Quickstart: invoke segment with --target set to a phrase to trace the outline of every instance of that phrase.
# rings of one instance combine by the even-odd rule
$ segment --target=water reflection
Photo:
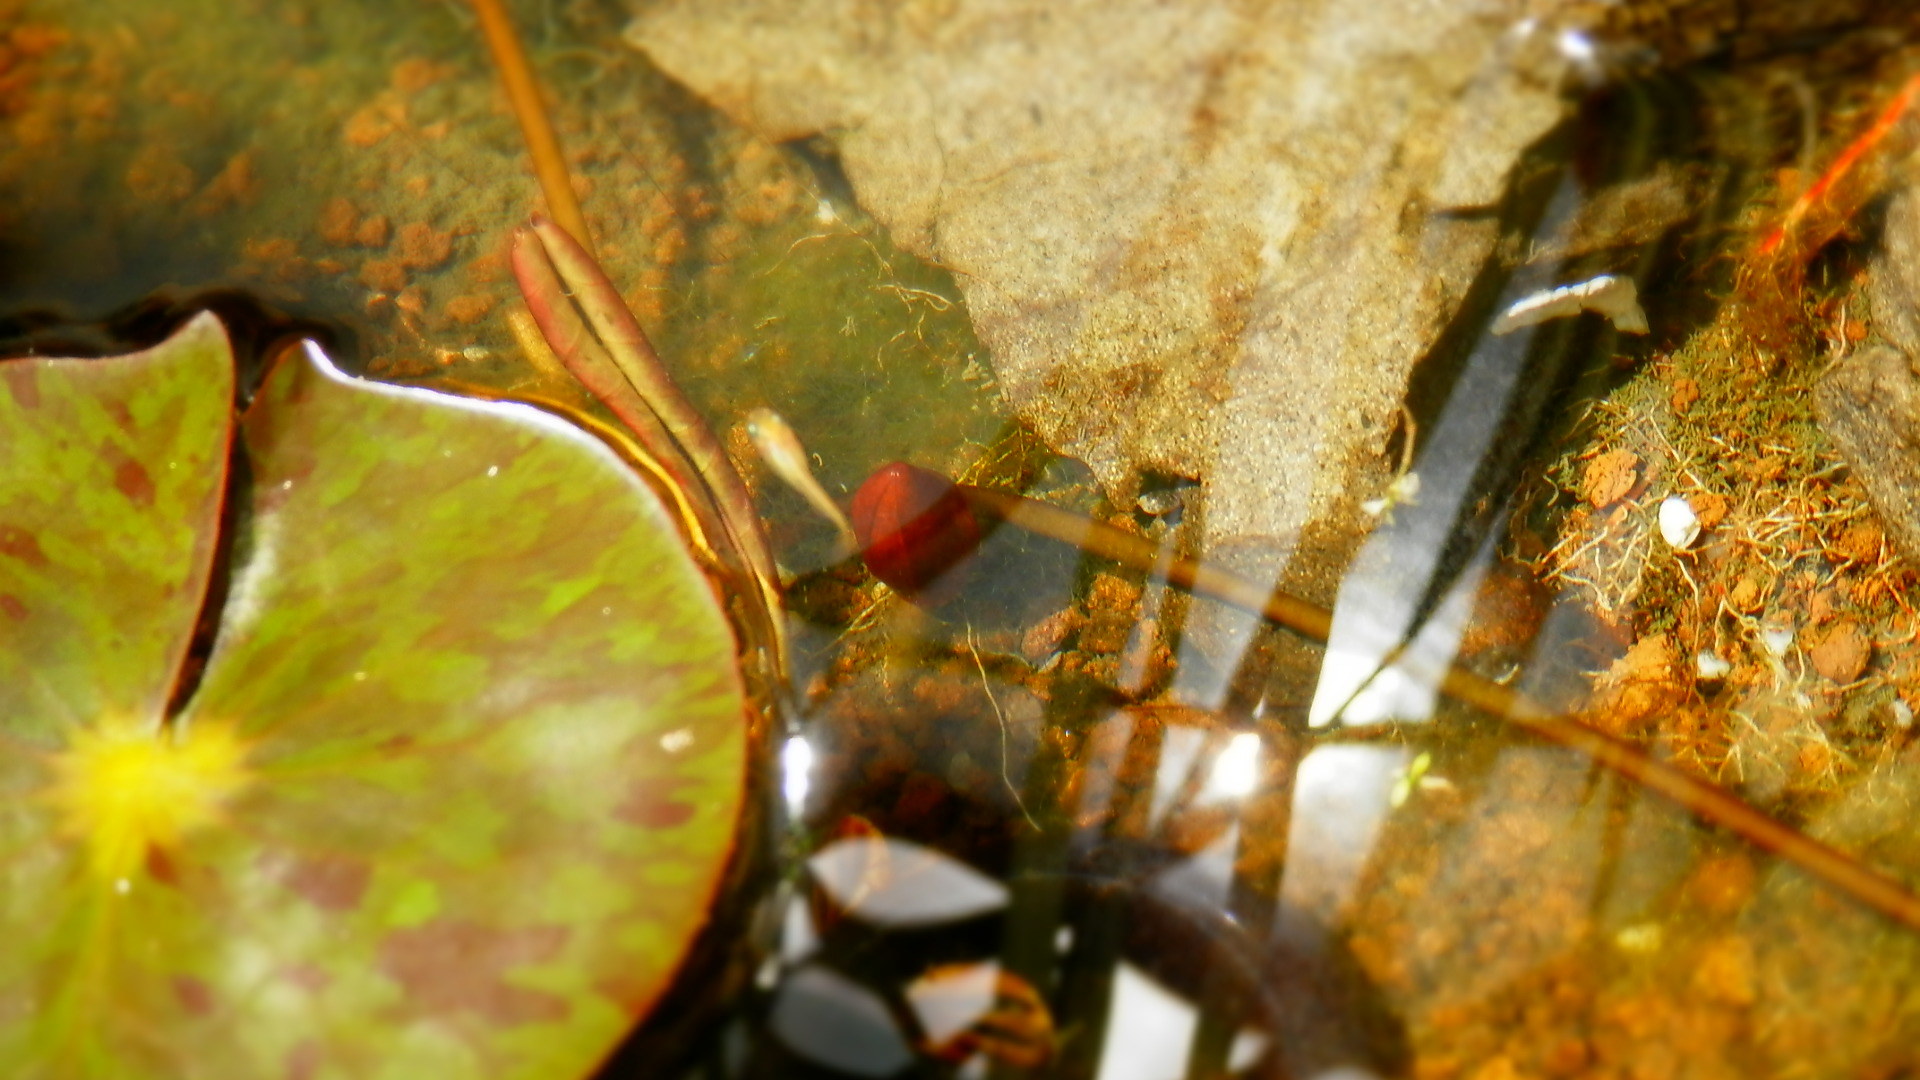
[[[1008,902],[1007,888],[959,861],[909,841],[869,834],[833,841],[806,860],[811,879],[835,911],[882,929],[907,929],[953,922],[1001,910]]]
[[[812,771],[814,767],[814,753],[811,745],[804,737],[796,736],[785,741],[780,755],[781,787],[788,815],[795,819],[803,818],[808,795],[812,787]]]
[[[786,904],[777,974],[768,981],[768,1028],[779,1050],[760,1044],[739,1075],[986,1076],[1007,1069],[1064,1068],[1074,1059],[1093,1076],[1118,1080],[1174,1080],[1188,1075],[1222,988],[1241,1005],[1223,1048],[1223,1075],[1357,1078],[1392,1075],[1401,1039],[1339,942],[1322,930],[1357,878],[1355,856],[1380,819],[1391,752],[1352,746],[1305,771],[1304,794],[1326,815],[1300,827],[1298,857],[1309,867],[1269,927],[1247,926],[1230,913],[1240,825],[1237,821],[1192,853],[1171,859],[1145,853],[1130,874],[1071,873],[1053,883],[1068,885],[1077,906],[1107,906],[1123,919],[1101,923],[1070,912],[1044,926],[1025,925],[1044,913],[1013,903],[1013,893],[975,868],[932,849],[855,824],[807,860],[806,895]],[[1082,1013],[1065,1025],[1048,1004],[1065,980],[1091,975],[1099,979],[1103,1012],[1095,1024]],[[995,944],[1045,930],[1046,973],[1038,982],[1006,965]],[[1259,746],[1237,734],[1222,741],[1208,774],[1226,771],[1236,786]],[[1115,951],[1088,955],[1102,937]]]

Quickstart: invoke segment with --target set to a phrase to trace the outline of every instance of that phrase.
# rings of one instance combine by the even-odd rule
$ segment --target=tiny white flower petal
[[[1658,512],[1658,519],[1661,535],[1671,547],[1677,550],[1684,550],[1691,546],[1698,537],[1701,531],[1698,519],[1689,502],[1682,496],[1670,496],[1661,503]]]

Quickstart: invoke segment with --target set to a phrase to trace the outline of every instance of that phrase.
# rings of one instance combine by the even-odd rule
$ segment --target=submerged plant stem
[[[1804,219],[1827,200],[1835,188],[1851,174],[1866,156],[1884,143],[1920,95],[1920,74],[1909,78],[1881,110],[1870,127],[1846,146],[1833,162],[1791,205],[1778,226],[1763,239],[1758,249],[1760,256],[1771,256],[1781,249],[1801,225]],[[1803,260],[1830,237],[1830,235],[1802,239],[1796,254]]]
[[[511,106],[518,121],[552,217],[585,249],[592,253],[593,245],[581,207],[576,199],[558,137],[550,121],[537,81],[502,0],[471,0]]]
[[[1528,732],[1584,754],[1602,766],[1667,799],[1706,822],[1725,829],[1782,858],[1866,906],[1913,929],[1920,930],[1920,899],[1897,881],[1849,855],[1772,818],[1721,787],[1666,764],[1571,717],[1555,714],[1517,690],[1458,667],[1449,667],[1438,689],[1450,698],[1479,709]],[[1322,645],[1328,640],[1333,612],[1219,567],[1184,558],[1167,559],[1154,543],[1076,513],[1021,496],[959,484],[956,488],[978,513],[1012,524],[1134,569],[1161,574],[1170,583],[1249,612]]]

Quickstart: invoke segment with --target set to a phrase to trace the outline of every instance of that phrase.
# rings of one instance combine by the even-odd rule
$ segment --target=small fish
[[[809,464],[809,457],[795,432],[781,416],[770,408],[757,407],[746,415],[747,433],[760,457],[781,480],[805,498],[814,509],[834,526],[841,536],[842,550],[850,553],[858,547],[854,531],[847,517],[816,479]]]

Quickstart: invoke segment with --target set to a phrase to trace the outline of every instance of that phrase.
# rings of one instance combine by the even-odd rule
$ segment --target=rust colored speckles
[[[454,75],[457,70],[452,64],[439,63],[422,57],[411,57],[400,61],[391,68],[390,77],[392,87],[403,94],[410,95],[416,94]]]
[[[673,799],[671,793],[657,790],[657,785],[643,785],[635,788],[614,811],[614,817],[619,821],[642,828],[655,829],[673,828],[684,824],[695,815],[695,806]]]
[[[358,212],[350,200],[343,197],[334,197],[323,206],[315,226],[317,233],[328,243],[341,248],[353,243],[359,222]]]
[[[451,322],[461,325],[470,325],[480,322],[493,308],[493,300],[489,297],[481,295],[464,295],[453,298],[445,306],[445,314]]]
[[[334,977],[318,966],[309,964],[292,964],[280,968],[276,973],[278,978],[286,984],[310,994],[318,994],[329,988],[335,981]]]
[[[367,288],[382,292],[397,292],[405,287],[407,280],[406,267],[397,259],[370,259],[362,264],[359,279]]]
[[[138,462],[130,458],[122,461],[115,471],[114,486],[135,505],[144,507],[152,504],[155,494],[155,487],[149,472]]]
[[[360,221],[353,234],[353,241],[364,248],[385,248],[389,242],[391,229],[389,219],[383,214],[373,214]]]
[[[23,621],[29,616],[29,610],[23,602],[18,598],[9,594],[0,594],[0,613],[16,621]]]
[[[285,1080],[310,1080],[317,1075],[324,1060],[323,1051],[318,1041],[309,1039],[300,1043],[287,1052],[283,1073]]]
[[[363,860],[344,856],[320,856],[299,859],[288,870],[282,881],[287,887],[320,909],[335,912],[349,912],[359,907],[371,880],[371,866]]]
[[[389,219],[383,214],[372,214],[363,218],[354,204],[344,197],[336,197],[324,205],[315,224],[315,230],[325,242],[336,247],[359,246],[369,248],[383,248],[388,243],[390,232]]]
[[[405,107],[403,103],[382,100],[373,102],[353,114],[346,122],[343,133],[346,142],[353,147],[364,149],[377,145],[405,122]]]
[[[451,257],[453,236],[449,233],[436,232],[426,223],[417,222],[405,225],[399,230],[400,260],[403,266],[414,269],[431,269],[442,265]]]
[[[646,1016],[659,990],[657,982],[644,973],[634,969],[630,963],[612,956],[595,958],[594,965],[602,971],[592,981],[593,992],[636,1021]]]
[[[198,1017],[203,1017],[211,1014],[214,1009],[213,993],[207,983],[200,979],[189,976],[175,976],[172,980],[172,988],[176,999],[188,1014]]]
[[[569,931],[560,925],[502,929],[462,921],[439,921],[390,933],[382,945],[381,967],[403,987],[411,1009],[428,1014],[471,1014],[489,1023],[508,1025],[558,1022],[570,1012],[567,1002],[558,996],[502,981],[514,968],[548,962],[564,945]]]
[[[36,568],[45,567],[48,561],[38,544],[35,536],[24,529],[14,526],[0,525],[0,556],[8,557]]]
[[[16,404],[23,409],[36,409],[40,403],[37,374],[39,370],[35,364],[26,362],[0,364],[0,380]]]

